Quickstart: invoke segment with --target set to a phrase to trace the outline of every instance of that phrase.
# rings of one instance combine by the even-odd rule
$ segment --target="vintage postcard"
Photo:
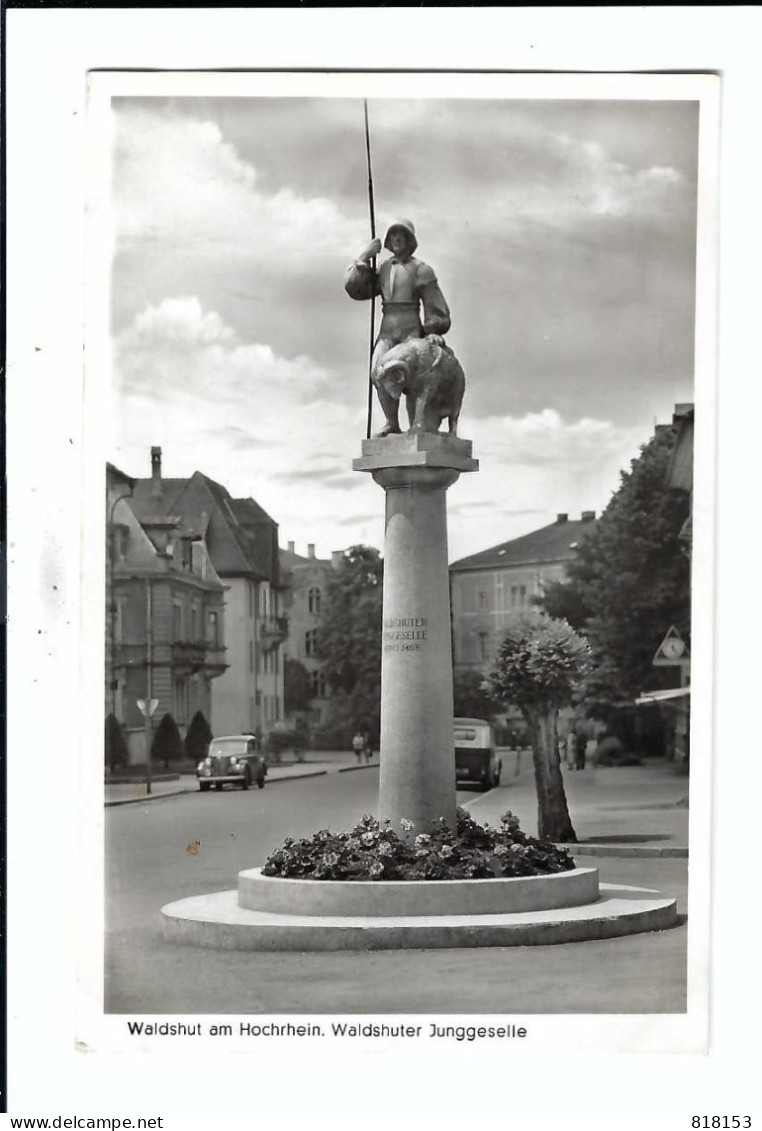
[[[701,1049],[706,1041],[707,874],[700,846],[688,885],[689,833],[708,827],[711,623],[691,612],[691,585],[711,594],[712,334],[717,79],[686,76],[158,75],[91,74],[92,170],[85,403],[107,509],[91,516],[106,579],[98,666],[107,722],[102,989],[108,1039],[151,1049],[165,1035],[203,1036],[231,1050],[249,1047],[251,1036],[333,1040],[470,1039],[469,1018],[521,1040],[551,1014],[556,1041],[609,1040],[622,1049]],[[546,904],[490,905],[470,919],[457,901],[440,907],[442,886],[416,917],[384,903],[384,882],[407,878],[390,860],[361,861],[340,839],[364,817],[411,819],[426,854],[427,818],[447,809],[449,795],[472,821],[497,827],[510,810],[525,833],[570,846],[578,879],[595,874],[595,891],[569,897],[575,914]],[[594,673],[581,693],[560,695],[553,733],[556,797],[538,799],[538,731],[519,700],[488,701],[482,688],[515,615],[544,608],[592,639]],[[474,861],[448,872],[434,851],[414,875],[481,885]],[[306,845],[320,828],[334,835],[305,890]],[[456,717],[484,718],[485,732],[449,721],[436,676],[441,665]],[[445,473],[446,538],[425,501]],[[257,872],[287,842],[280,889]],[[325,886],[339,902],[325,918],[310,899]],[[103,769],[89,766],[95,803]]]
[[[65,882],[71,907],[70,994],[54,1024],[72,1034],[83,1061],[234,1072],[252,1055],[270,1079],[288,1086],[287,1061],[302,1064],[306,1080],[343,1064],[407,1063],[430,1080],[482,1057],[489,1070],[613,1054],[704,1054],[709,1049],[718,174],[720,77],[710,74],[509,73],[368,68],[134,71],[87,69],[83,229],[70,234],[84,295],[82,401],[59,421],[79,443],[81,539],[75,574],[78,654],[52,674],[77,697],[76,753],[65,789],[76,812]],[[65,623],[58,543],[40,543],[45,617]],[[30,872],[49,867],[51,846],[24,840]],[[342,1104],[361,1103],[357,1078]],[[34,456],[14,447],[23,471]]]

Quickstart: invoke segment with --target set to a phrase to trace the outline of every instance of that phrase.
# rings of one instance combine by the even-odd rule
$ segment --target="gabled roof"
[[[142,521],[163,516],[175,516],[181,520],[182,533],[205,532],[207,546],[215,571],[221,576],[248,576],[255,580],[270,580],[273,585],[279,585],[279,568],[277,544],[277,525],[253,499],[234,499],[224,486],[197,470],[190,478],[174,479],[161,477],[159,495],[152,478],[136,479],[132,502],[134,513]]]
[[[119,481],[128,485],[133,489],[136,482],[134,478],[128,475],[111,463],[107,461],[106,465],[107,473],[107,482]]]
[[[134,480],[134,487],[131,502],[132,508],[137,517],[141,519],[145,517],[172,514],[178,513],[172,510],[171,503],[174,498],[188,481],[187,479],[161,479],[161,496],[155,496],[154,491],[154,484],[152,478],[139,478]]]
[[[583,520],[560,520],[537,530],[458,560],[450,565],[450,571],[459,572],[474,569],[490,569],[514,566],[566,561],[573,557],[575,544],[589,536],[597,524],[593,517]]]
[[[248,537],[250,555],[257,569],[277,588],[280,584],[280,566],[278,542],[278,525],[254,499],[249,498],[230,499],[233,513]]]

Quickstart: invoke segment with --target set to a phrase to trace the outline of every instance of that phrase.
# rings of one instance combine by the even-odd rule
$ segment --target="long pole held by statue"
[[[372,401],[372,362],[375,340],[375,289],[371,296],[370,336],[369,354],[368,381],[367,424],[366,433],[368,439],[371,435]],[[364,100],[364,112],[368,178],[369,208],[371,235],[372,240],[376,238],[373,188],[367,100]],[[376,260],[375,255],[370,262],[375,281]]]

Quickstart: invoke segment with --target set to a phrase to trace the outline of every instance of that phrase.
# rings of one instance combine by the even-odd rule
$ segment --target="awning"
[[[636,705],[642,705],[656,702],[660,702],[679,698],[689,696],[691,691],[691,687],[678,688],[645,692],[635,700]]]

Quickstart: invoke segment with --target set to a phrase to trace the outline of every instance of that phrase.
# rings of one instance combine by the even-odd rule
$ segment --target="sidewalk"
[[[687,857],[688,835],[688,777],[678,771],[674,764],[654,761],[638,767],[589,767],[581,771],[564,770],[564,784],[571,820],[579,843],[569,846],[578,855]],[[477,796],[465,805],[476,820],[495,825],[506,810],[511,810],[518,817],[523,831],[537,836],[537,802],[529,752],[522,752],[517,776],[515,754],[511,750],[503,759],[502,790]]]
[[[283,765],[276,763],[269,765],[266,781],[266,788],[273,784],[293,779],[320,776],[331,773],[348,772],[378,767],[378,753],[371,762],[358,765],[356,757],[352,751],[311,752],[304,762]],[[105,806],[111,806],[146,802],[198,791],[198,782],[195,775],[185,774],[172,781],[153,781],[151,793],[147,795],[145,782],[105,783]]]

